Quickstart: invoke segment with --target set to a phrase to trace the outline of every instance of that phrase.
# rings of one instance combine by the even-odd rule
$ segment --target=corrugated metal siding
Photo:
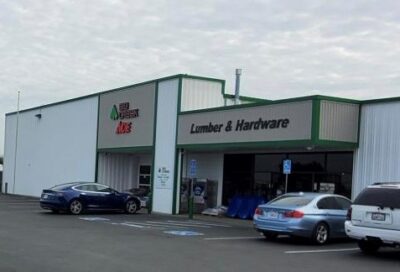
[[[324,140],[337,141],[352,142],[357,143],[358,133],[359,109],[359,105],[355,104],[337,102],[327,101],[321,101],[320,120],[320,128],[319,135],[320,139]]]
[[[362,106],[360,132],[359,148],[356,150],[354,160],[353,185],[353,198],[363,189],[368,185],[377,182],[400,181],[400,124],[399,120],[400,112],[400,102],[391,102],[389,103],[384,103],[365,105]]]
[[[186,111],[202,109],[216,107],[224,106],[224,100],[222,92],[222,83],[213,81],[209,81],[196,79],[183,79],[182,87],[181,108],[182,111]]]
[[[121,191],[132,188],[137,188],[138,184],[138,170],[139,158],[135,156],[127,154],[99,153],[98,174],[98,182],[109,186],[117,190]]]

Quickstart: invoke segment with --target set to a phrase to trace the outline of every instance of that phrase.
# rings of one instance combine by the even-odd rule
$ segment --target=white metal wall
[[[153,211],[155,212],[171,214],[173,206],[173,199],[175,164],[176,142],[177,111],[178,103],[178,90],[179,82],[177,79],[171,80],[160,82],[158,88],[157,111],[156,131],[155,140],[154,168],[153,172],[154,176],[153,201]]]
[[[42,189],[61,183],[80,180],[93,181],[95,176],[97,120],[98,97],[91,97],[83,99],[72,101],[23,112],[19,114],[19,118],[15,183],[14,189],[14,165],[16,137],[16,114],[6,115],[4,181],[8,183],[9,192],[22,195],[39,196]],[[37,117],[36,114],[41,114],[41,118]]]
[[[222,92],[222,83],[214,81],[201,80],[197,79],[184,78],[182,84],[181,111],[187,111],[194,110],[224,106],[224,100]]]
[[[98,182],[109,186],[119,191],[122,191],[133,188],[138,188],[138,184],[139,168],[140,165],[151,165],[151,155],[120,154],[114,153],[99,153],[98,174]]]
[[[390,102],[386,103],[366,104],[362,106],[361,114],[360,133],[359,148],[356,150],[354,158],[353,187],[352,193],[353,197],[357,196],[360,191],[367,186],[375,182],[386,182],[393,181],[400,182],[400,124],[399,120],[400,112],[400,102]]]
[[[183,169],[185,169],[182,174],[183,178],[189,177],[190,169],[190,162],[192,159],[196,160],[197,166],[197,170],[196,177],[200,179],[208,179],[218,181],[218,194],[217,201],[218,205],[221,205],[222,201],[223,177],[223,173],[224,153],[188,153],[185,157],[183,164]]]

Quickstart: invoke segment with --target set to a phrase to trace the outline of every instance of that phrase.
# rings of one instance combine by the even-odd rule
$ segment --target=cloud
[[[226,79],[228,92],[233,93],[234,68],[243,68],[242,91],[244,95],[276,99],[314,94],[320,94],[360,99],[397,96],[400,81],[398,63],[400,59],[398,43],[400,39],[400,24],[397,12],[400,7],[399,1],[249,1],[160,1],[22,1],[0,1],[0,123],[0,143],[3,139],[4,112],[15,111],[17,90],[21,90],[21,107],[26,108],[63,100],[178,73],[188,73]],[[4,147],[0,144],[0,154]]]

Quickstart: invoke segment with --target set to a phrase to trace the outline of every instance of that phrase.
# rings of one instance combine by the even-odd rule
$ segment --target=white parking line
[[[110,221],[110,219],[101,217],[79,217],[79,219],[87,221]]]
[[[188,224],[197,225],[211,226],[216,227],[232,227],[228,225],[227,225],[212,223],[207,222],[191,221],[192,220],[186,221],[180,221],[168,220],[168,222],[177,223],[185,223],[187,222]]]
[[[126,224],[132,224],[147,227],[149,227],[161,229],[166,229],[166,227],[165,226],[161,226],[156,224],[152,224],[139,222],[123,222]],[[179,228],[185,228],[183,227],[176,227]],[[118,224],[120,223],[116,223],[114,224]]]
[[[193,224],[187,223],[172,223],[160,221],[145,221],[148,223],[157,224],[167,226],[178,226],[189,227],[206,228],[210,228],[210,226],[200,225]]]
[[[1,204],[12,205],[26,205],[39,204],[39,202],[38,201],[32,202],[34,201],[29,202],[30,201],[26,202],[0,202],[0,206]]]
[[[138,225],[134,224],[126,223],[120,223],[120,225],[132,227],[139,228],[145,228],[145,226]]]
[[[249,237],[244,236],[242,237],[220,237],[208,238],[204,238],[204,240],[214,241],[215,240],[238,240],[255,239],[265,239],[265,238],[258,236],[260,237],[248,236]]]
[[[319,253],[334,252],[338,252],[353,251],[357,251],[360,249],[358,248],[347,248],[343,249],[335,249],[317,250],[312,250],[294,251],[285,251],[286,254],[297,254],[314,253]]]

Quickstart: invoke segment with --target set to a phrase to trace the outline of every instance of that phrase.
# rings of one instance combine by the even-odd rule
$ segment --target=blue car
[[[329,239],[346,237],[344,227],[344,223],[346,219],[347,211],[351,204],[350,200],[344,196],[332,194],[310,193],[289,193],[278,197],[267,203],[258,206],[255,212],[253,219],[254,226],[256,230],[264,234],[266,238],[271,239],[275,238],[280,234],[301,237],[310,238],[317,244],[321,245],[327,243]]]
[[[121,193],[107,186],[98,183],[80,182],[75,182],[73,183],[68,183],[55,186],[49,189],[43,190],[40,199],[40,205],[43,209],[47,209],[57,213],[60,211],[66,211],[76,215],[80,214],[85,211],[94,210],[120,210],[130,214],[136,213],[141,208],[140,200],[136,197],[128,193]]]

